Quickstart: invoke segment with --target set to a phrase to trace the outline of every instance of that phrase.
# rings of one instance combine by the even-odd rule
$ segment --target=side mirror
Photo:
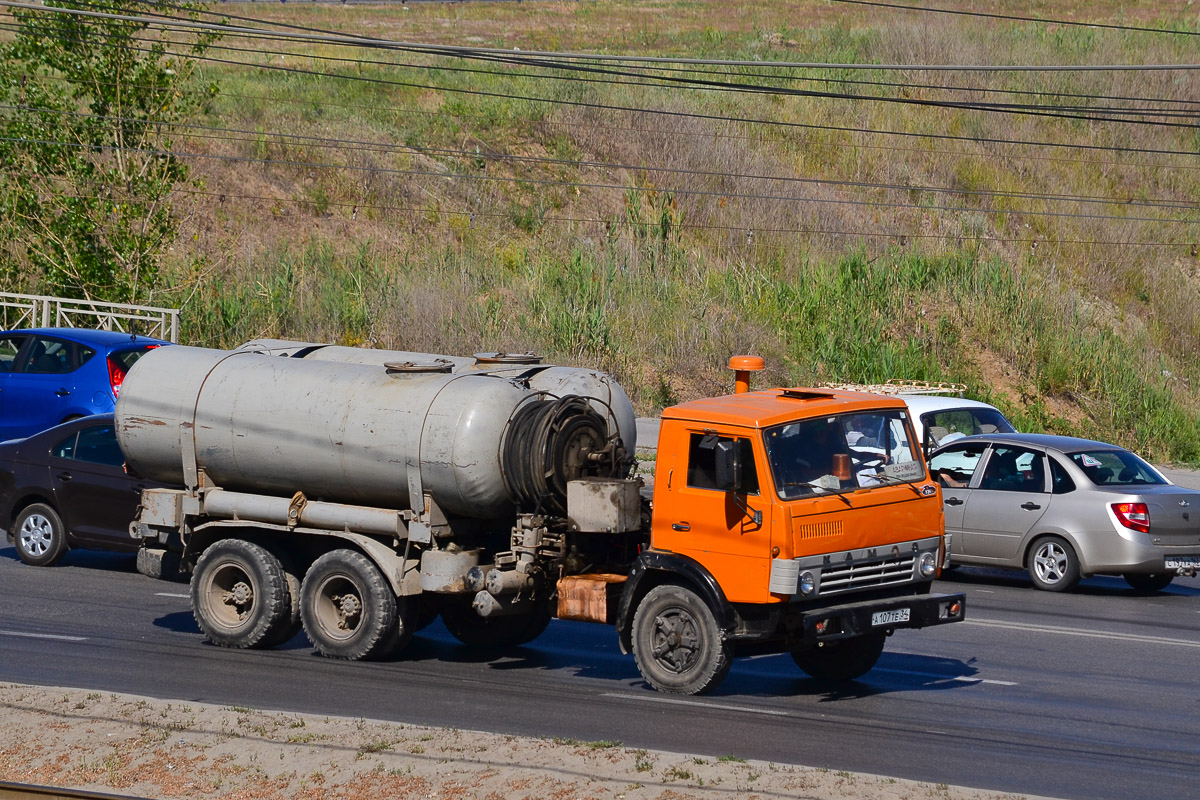
[[[736,491],[741,485],[741,466],[735,442],[728,440],[722,440],[716,444],[715,453],[716,488],[721,491],[730,492]]]

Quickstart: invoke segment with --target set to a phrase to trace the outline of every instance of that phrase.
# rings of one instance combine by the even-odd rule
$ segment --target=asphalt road
[[[1134,597],[1118,579],[1090,578],[1078,593],[1063,596],[1034,591],[1026,578],[1012,573],[960,570],[943,588],[968,592],[968,623],[895,634],[879,666],[862,681],[833,691],[804,677],[784,655],[739,660],[716,694],[698,698],[667,697],[645,687],[631,657],[619,655],[614,632],[602,626],[555,621],[540,640],[502,656],[484,660],[455,642],[438,623],[420,634],[400,657],[384,663],[345,663],[316,657],[302,636],[275,651],[231,651],[204,644],[191,617],[185,586],[140,577],[129,556],[71,551],[59,567],[38,569],[19,563],[11,546],[0,547],[0,680],[143,694],[166,698],[585,740],[620,740],[626,745],[713,756],[732,755],[1015,792],[1077,798],[1192,797],[1200,768],[1197,675],[1200,653],[1200,579],[1184,579],[1157,597]]]

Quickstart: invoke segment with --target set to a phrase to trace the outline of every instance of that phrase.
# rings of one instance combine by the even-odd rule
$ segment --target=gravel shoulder
[[[155,798],[210,797],[226,800],[339,800],[483,798],[487,800],[660,800],[738,798],[838,798],[842,800],[998,800],[1021,796],[958,787],[726,757],[716,759],[624,747],[620,742],[588,742],[520,737],[374,721],[228,707],[74,689],[0,683],[0,781]]]

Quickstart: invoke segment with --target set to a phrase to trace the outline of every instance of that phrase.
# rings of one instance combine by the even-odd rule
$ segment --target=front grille
[[[911,583],[914,578],[917,553],[911,551],[895,556],[862,559],[823,566],[820,575],[820,594],[825,595],[884,586]]]

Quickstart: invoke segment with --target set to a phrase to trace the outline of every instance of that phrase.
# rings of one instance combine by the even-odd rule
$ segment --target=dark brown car
[[[135,515],[142,488],[162,485],[125,474],[124,459],[116,440],[112,414],[80,418],[26,438],[0,443],[0,516],[20,558],[30,565],[47,566],[58,560],[70,547],[135,552],[140,542],[129,535],[129,525]]]

